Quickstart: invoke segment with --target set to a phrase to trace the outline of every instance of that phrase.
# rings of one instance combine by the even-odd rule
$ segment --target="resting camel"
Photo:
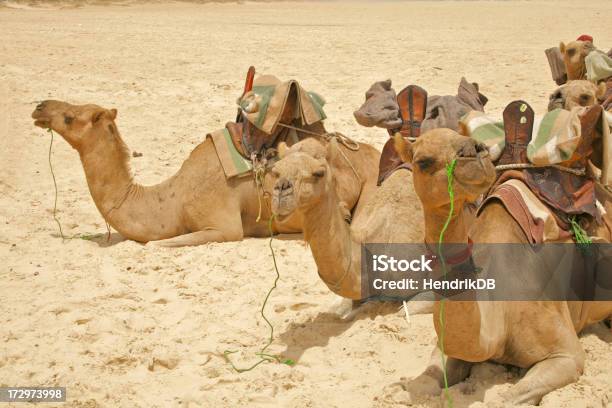
[[[162,246],[178,246],[197,245],[205,243],[241,240],[245,236],[260,237],[269,235],[267,222],[256,223],[259,209],[257,188],[252,177],[226,179],[213,143],[209,137],[196,147],[175,175],[157,185],[143,187],[134,181],[129,165],[130,155],[115,123],[117,111],[94,105],[72,105],[65,102],[49,100],[39,104],[32,115],[36,126],[58,132],[79,154],[90,191],[98,209],[106,221],[124,237],[141,242],[153,241]],[[375,184],[375,175],[371,175],[371,169],[376,167],[381,153],[369,145],[361,144],[357,152],[343,148],[344,155],[334,162],[339,180],[338,194],[345,208],[351,209],[356,205],[362,189],[370,183]],[[302,231],[301,219],[295,218],[281,225],[274,223],[273,230],[277,233],[292,233]],[[269,172],[263,181],[264,190],[270,191],[274,181]],[[262,219],[269,219],[269,209],[264,204]]]
[[[588,41],[577,40],[567,43],[561,42],[559,46],[560,51],[563,56],[563,59],[569,81],[574,80],[586,79],[586,75],[585,58],[590,52],[594,50],[594,46],[592,42]]]
[[[607,88],[606,84],[602,82],[596,85],[589,81],[585,80],[573,80],[559,87],[554,93],[550,95],[549,99],[548,112],[558,108],[569,110],[575,107],[585,106],[585,107],[597,104],[599,100],[603,99],[604,95],[606,94]]]
[[[447,301],[445,305],[445,330],[443,347],[446,355],[446,368],[449,386],[455,384],[469,376],[471,364],[489,360],[528,369],[527,374],[504,395],[507,401],[514,404],[526,403],[537,404],[545,394],[576,381],[584,369],[585,355],[577,335],[587,325],[607,318],[612,312],[612,302],[493,301],[489,302]],[[414,188],[423,206],[425,222],[425,241],[430,244],[435,244],[449,212],[446,165],[458,157],[454,184],[456,208],[484,193],[495,179],[495,170],[484,149],[473,140],[450,130],[441,129],[422,134],[414,144],[396,136],[396,148],[404,161],[413,164]],[[445,235],[444,242],[468,245],[468,236],[476,243],[522,243],[529,247],[527,239],[519,226],[500,202],[492,201],[483,208],[472,224],[461,212],[456,212]],[[423,373],[406,385],[408,392],[440,393],[443,377],[440,350],[436,347],[429,366]],[[531,253],[526,253],[524,257],[501,260],[515,266],[515,270],[533,270]],[[436,302],[434,313],[435,327],[439,337],[441,328],[439,320],[440,302]],[[606,230],[600,229],[589,234],[610,238]],[[607,213],[611,214],[612,202],[604,202]],[[543,270],[540,265],[536,270]]]
[[[361,286],[361,244],[367,242],[387,243],[420,242],[423,232],[421,207],[414,190],[411,173],[403,168],[391,174],[380,187],[373,187],[365,190],[350,225],[346,222],[347,215],[336,187],[340,181],[329,163],[336,162],[340,153],[337,143],[333,141],[326,146],[313,139],[306,139],[288,148],[283,146],[278,150],[282,159],[274,165],[272,172],[277,178],[273,193],[272,210],[277,220],[281,222],[297,214],[304,220],[304,238],[310,247],[318,269],[319,276],[333,292],[345,298],[356,300],[362,299]]]

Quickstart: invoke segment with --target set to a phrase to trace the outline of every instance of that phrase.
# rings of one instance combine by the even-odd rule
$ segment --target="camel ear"
[[[98,110],[92,115],[92,123],[95,123],[94,124],[100,120],[107,113],[112,120],[116,119],[117,111],[116,109],[112,109],[108,110],[102,108]]]
[[[565,54],[566,48],[566,44],[565,46],[564,42],[560,42],[559,47],[561,54]]]
[[[286,143],[284,142],[280,142],[278,146],[278,154],[280,159],[283,159],[286,155],[289,149]]]
[[[606,93],[607,89],[607,84],[604,82],[602,82],[598,84],[596,94],[596,98],[601,100],[602,99],[603,99]]]
[[[394,136],[394,145],[395,149],[400,156],[403,161],[407,163],[411,163],[413,159],[413,152],[412,143],[403,138],[399,132],[396,132]]]

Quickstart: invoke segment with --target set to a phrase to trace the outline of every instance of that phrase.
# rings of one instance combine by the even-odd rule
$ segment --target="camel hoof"
[[[334,301],[329,309],[329,313],[337,315],[341,320],[347,320],[353,311],[353,303],[351,299],[341,298],[335,301]]]

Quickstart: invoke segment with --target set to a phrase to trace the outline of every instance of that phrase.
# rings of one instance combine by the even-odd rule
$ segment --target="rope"
[[[262,197],[264,194],[264,189],[263,185],[267,162],[265,158],[260,161],[254,153],[251,157],[253,164],[253,171],[256,185],[258,201],[258,215],[255,222],[260,222],[262,214]]]
[[[280,276],[272,244],[274,235],[273,236],[272,224],[275,217],[273,214],[268,222],[268,226],[270,234],[269,247],[272,257],[276,276],[273,284],[266,296],[260,310],[260,314],[270,328],[269,340],[259,352],[254,354],[261,359],[247,368],[239,368],[233,363],[229,357],[229,355],[237,352],[238,351],[225,350],[223,354],[226,360],[236,372],[241,373],[250,371],[264,362],[270,362],[274,361],[291,366],[295,364],[294,360],[288,359],[283,360],[280,356],[266,353],[265,352],[272,343],[274,334],[274,328],[272,324],[265,315],[265,308],[270,296],[274,289],[276,289]]]
[[[58,226],[59,231],[62,241],[74,239],[79,239],[90,240],[100,235],[101,234],[80,234],[78,233],[68,237],[64,235],[62,227],[57,214],[58,189],[53,167],[52,162],[52,149],[54,138],[54,133],[51,128],[47,128],[47,132],[51,135],[50,142],[48,153],[48,160],[49,166],[53,181],[55,194],[53,211],[52,215],[54,219]],[[107,231],[107,242],[110,242],[111,234],[110,225],[105,220]]]
[[[278,127],[279,126],[291,129],[322,138],[328,142],[334,138],[342,145],[348,149],[352,151],[358,151],[360,147],[358,142],[341,133],[337,132],[327,132],[323,134],[288,125],[282,123],[278,123]],[[349,166],[351,168],[359,183],[362,184],[362,180],[359,174],[354,166],[350,160],[346,155],[342,149],[338,149],[344,159]],[[359,200],[361,193],[361,189],[360,192],[357,202]]]
[[[320,133],[311,131],[301,128],[281,123],[278,123],[278,127],[279,126],[297,131],[319,137],[323,138],[327,141],[334,137],[338,139],[338,141],[350,150],[354,151],[358,151],[360,147],[358,142],[343,134],[338,132],[332,132]]]
[[[575,240],[578,246],[579,250],[583,252],[583,254],[589,254],[589,247],[592,242],[587,233],[582,227],[576,219],[578,217],[574,216],[570,217],[569,220]]]
[[[571,173],[575,175],[582,176],[586,175],[586,169],[575,169],[553,164],[544,166],[537,166],[532,164],[524,163],[515,163],[517,164],[512,164],[498,165],[494,168],[499,171],[504,170],[515,169],[538,168],[542,168],[551,167],[566,172]]]
[[[454,211],[454,194],[453,185],[454,171],[457,163],[457,159],[453,159],[451,163],[447,164],[446,169],[447,179],[448,183],[447,188],[450,201],[450,210],[447,218],[440,233],[438,245],[438,252],[443,270],[443,275],[445,279],[447,275],[446,263],[442,251],[442,245],[444,237],[452,219]],[[445,395],[446,396],[449,407],[453,408],[453,401],[450,395],[449,390],[446,366],[446,362],[444,348],[445,326],[445,303],[446,299],[443,298],[440,303],[440,310],[439,317],[440,329],[439,348],[441,352],[443,374]]]
[[[339,280],[335,283],[331,283],[325,280],[321,275],[318,269],[317,268],[317,272],[320,278],[333,292],[337,292],[340,288],[343,281],[345,280],[349,273],[352,265],[352,256],[350,256],[349,259],[349,264],[348,266]]]
[[[66,241],[66,237],[64,236],[61,224],[57,216],[57,211],[58,191],[57,184],[53,168],[52,161],[52,149],[54,137],[54,134],[51,128],[47,129],[47,130],[51,137],[50,142],[48,154],[48,161],[53,181],[55,193],[53,212],[52,214],[55,221],[57,223],[62,241]]]

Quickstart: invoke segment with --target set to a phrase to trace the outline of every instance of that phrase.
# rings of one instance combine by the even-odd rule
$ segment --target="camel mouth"
[[[41,128],[49,128],[50,126],[50,121],[47,119],[37,119],[34,121],[34,125]]]
[[[490,161],[488,151],[484,150],[485,151],[480,151],[474,156],[465,156],[457,158],[457,168],[455,172],[455,180],[461,185],[470,189],[474,189],[479,190],[488,188],[491,182],[491,178],[494,177],[494,169],[492,164]],[[471,167],[471,169],[464,169],[465,165]],[[471,173],[475,176],[470,177]]]

